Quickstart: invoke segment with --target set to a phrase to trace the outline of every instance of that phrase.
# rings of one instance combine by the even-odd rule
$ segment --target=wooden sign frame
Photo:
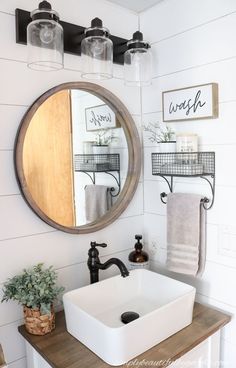
[[[211,119],[218,118],[219,111],[218,92],[218,83],[209,83],[207,84],[199,85],[177,89],[162,92],[162,100],[163,122],[175,122],[188,120]]]
[[[118,127],[116,116],[115,112],[106,104],[100,104],[102,105],[98,105],[86,108],[85,110],[86,130],[89,131],[95,131],[107,129],[113,129]]]

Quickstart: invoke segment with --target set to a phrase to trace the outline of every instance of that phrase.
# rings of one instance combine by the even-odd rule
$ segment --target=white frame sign
[[[116,116],[112,109],[107,105],[105,104],[101,104],[103,105],[99,105],[91,107],[85,109],[86,127],[87,132],[88,131],[94,131],[102,129],[108,129],[115,128],[117,127],[117,123]]]
[[[200,85],[173,90],[162,92],[163,122],[174,122],[186,120],[209,119],[218,117],[218,84],[214,83],[210,83],[208,84]]]

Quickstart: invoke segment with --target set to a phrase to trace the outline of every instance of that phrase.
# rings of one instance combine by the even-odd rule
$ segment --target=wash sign
[[[112,109],[107,105],[103,104],[104,105],[100,105],[91,107],[85,109],[86,127],[87,132],[88,131],[92,131],[96,130],[116,128],[117,126],[116,116]]]
[[[218,118],[218,85],[215,83],[207,84],[184,88],[173,90],[162,92],[163,122],[169,122],[201,119]]]

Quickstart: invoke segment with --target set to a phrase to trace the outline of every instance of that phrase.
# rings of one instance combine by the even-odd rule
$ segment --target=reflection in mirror
[[[24,140],[22,155],[25,184],[30,192],[34,202],[47,217],[57,223],[66,227],[77,227],[97,221],[113,207],[119,197],[127,177],[129,159],[127,142],[124,132],[117,115],[106,102],[89,92],[77,89],[65,89],[51,95],[40,105],[32,117],[27,129]]]

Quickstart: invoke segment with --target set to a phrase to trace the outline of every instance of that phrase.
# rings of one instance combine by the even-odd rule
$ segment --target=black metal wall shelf
[[[152,153],[152,175],[160,176],[165,180],[168,185],[170,192],[173,192],[173,183],[174,177],[199,177],[205,180],[209,183],[211,189],[212,197],[211,201],[206,197],[202,199],[202,203],[204,208],[208,210],[212,207],[214,203],[215,191],[215,152],[193,152],[191,153],[185,152],[181,153]],[[164,192],[160,194],[161,202],[166,203],[163,199],[168,195]],[[211,203],[207,207],[207,203]]]
[[[113,186],[110,190],[111,197],[115,197],[119,195],[121,189],[120,166],[120,154],[74,154],[74,172],[80,172],[84,173],[89,176],[93,184],[96,184],[96,173],[104,173],[112,176],[115,180],[118,187],[118,192]]]

